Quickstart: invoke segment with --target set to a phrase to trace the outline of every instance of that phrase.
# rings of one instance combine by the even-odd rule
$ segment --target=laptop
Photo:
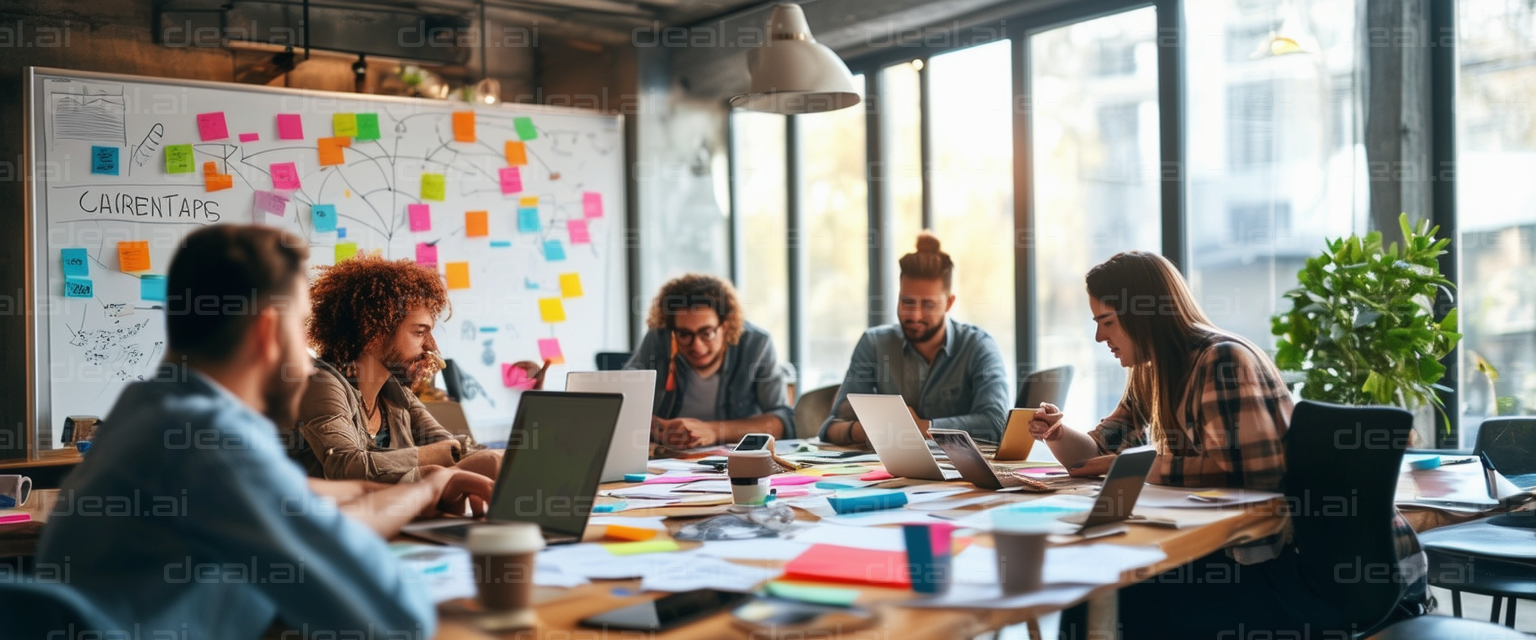
[[[624,403],[623,394],[527,391],[522,394],[486,518],[490,522],[522,522],[538,524],[548,545],[577,543],[583,534],[595,500],[603,464]],[[463,545],[476,521],[456,516],[411,523],[402,528],[402,532],[415,537],[451,545]]]
[[[1021,477],[1009,470],[992,466],[967,432],[959,430],[939,429],[930,429],[929,434],[943,451],[964,480],[982,489],[994,490],[1019,490],[1031,492],[1047,492],[1054,491],[1049,486],[1034,480]]]
[[[625,474],[646,473],[650,445],[650,431],[656,387],[655,383],[656,371],[647,369],[569,373],[566,378],[566,390],[573,392],[621,393],[625,399],[600,477],[600,482],[615,482],[624,480]]]
[[[1150,445],[1123,450],[1113,461],[1101,489],[1089,511],[1060,518],[1063,522],[1080,525],[1075,535],[1085,538],[1095,538],[1123,533],[1127,530],[1125,522],[1131,518],[1134,507],[1156,458],[1155,446]]]
[[[894,476],[926,480],[955,480],[961,477],[958,471],[943,469],[928,447],[927,440],[923,437],[904,400],[900,395],[848,394],[847,398],[885,470]]]

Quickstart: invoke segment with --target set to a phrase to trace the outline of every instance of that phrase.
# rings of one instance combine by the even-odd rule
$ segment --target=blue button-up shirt
[[[979,441],[999,442],[1011,402],[1005,364],[993,338],[980,327],[946,318],[945,335],[940,349],[930,365],[906,339],[899,325],[883,325],[866,330],[855,348],[849,367],[834,404],[834,411],[822,425],[821,435],[824,439],[832,421],[854,419],[853,413],[845,402],[849,393],[901,395],[922,419],[931,420],[931,428],[965,430]]]
[[[334,503],[310,491],[303,471],[288,459],[275,426],[211,379],[179,366],[162,366],[155,380],[129,385],[106,418],[82,464],[66,480],[40,543],[37,566],[66,572],[68,582],[92,608],[87,617],[111,621],[140,637],[257,638],[275,622],[311,637],[430,637],[436,632],[434,604],[420,580],[411,580],[376,532],[341,514]]]

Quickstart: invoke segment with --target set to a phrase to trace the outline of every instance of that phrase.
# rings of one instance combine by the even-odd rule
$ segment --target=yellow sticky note
[[[611,554],[617,556],[625,556],[651,553],[680,551],[681,547],[675,540],[648,540],[647,541],[616,543],[606,543],[601,545]]]
[[[466,219],[466,237],[483,237],[489,235],[488,222],[488,211],[470,211],[465,213]]]
[[[568,298],[581,297],[583,294],[580,276],[578,273],[568,273],[559,275],[559,281],[562,298]]]
[[[508,141],[505,145],[505,154],[508,165],[513,166],[522,166],[527,164],[527,159],[525,143],[518,141]]]
[[[558,323],[566,320],[562,299],[560,298],[544,298],[539,300],[540,313],[543,321],[547,323]]]
[[[430,200],[441,201],[445,199],[445,177],[443,174],[423,173],[421,180],[421,197],[425,200]]]
[[[338,113],[333,115],[333,136],[355,137],[358,132],[356,117],[354,113]]]
[[[358,247],[356,243],[339,243],[335,245],[334,254],[334,259],[335,263],[340,263],[355,256],[358,251]]]
[[[537,207],[539,204],[539,198],[536,196],[526,196],[519,198],[519,208]]]
[[[470,288],[469,264],[466,262],[453,262],[445,264],[447,279],[447,289],[465,289]]]
[[[128,273],[147,271],[151,269],[151,262],[149,245],[148,241],[122,241],[118,243],[120,271]]]

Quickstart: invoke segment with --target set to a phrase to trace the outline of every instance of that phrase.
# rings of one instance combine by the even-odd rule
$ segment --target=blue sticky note
[[[164,302],[166,298],[167,285],[165,277],[156,275],[146,275],[140,277],[141,295],[141,299],[149,301],[157,301]]]
[[[94,295],[92,281],[86,278],[66,277],[65,282],[65,296],[71,298],[92,298]]]
[[[119,151],[118,147],[93,146],[91,151],[92,165],[91,173],[102,175],[119,175]]]
[[[549,240],[544,243],[544,250],[546,261],[564,261],[566,257],[563,246],[559,240]]]
[[[317,232],[331,232],[337,230],[337,216],[335,205],[327,204],[315,204],[311,208],[312,221]]]
[[[87,251],[83,248],[66,248],[61,250],[64,275],[68,276],[82,277],[89,276],[89,264]]]
[[[498,240],[496,241],[491,241],[489,246],[495,248],[509,248],[513,245],[510,241]]]
[[[541,227],[537,208],[529,207],[518,209],[518,230],[522,233],[538,233]]]
[[[347,237],[347,229],[339,227],[336,230],[338,237],[343,239]]]

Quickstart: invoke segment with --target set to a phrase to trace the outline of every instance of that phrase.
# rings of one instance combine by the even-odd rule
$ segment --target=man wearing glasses
[[[651,438],[672,448],[692,448],[737,441],[748,433],[766,433],[781,439],[795,438],[793,409],[788,405],[784,380],[768,332],[745,321],[732,285],[711,275],[688,274],[666,282],[652,303],[647,320],[648,332],[625,368],[656,370],[658,384]]]

